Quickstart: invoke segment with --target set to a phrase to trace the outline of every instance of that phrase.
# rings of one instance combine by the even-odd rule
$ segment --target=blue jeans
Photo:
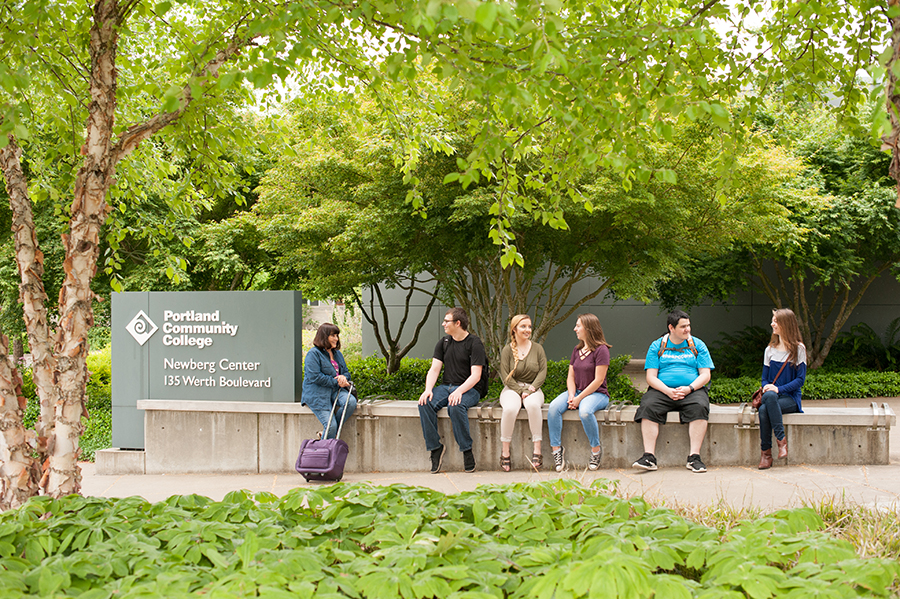
[[[762,395],[762,402],[758,410],[761,444],[761,451],[772,449],[772,432],[774,431],[776,439],[783,440],[785,436],[782,415],[800,412],[796,402],[790,395],[779,395],[772,391],[768,391]]]
[[[328,420],[331,415],[331,409],[315,409],[311,408],[314,414],[323,426],[323,439],[328,438],[336,438],[337,433],[340,421],[348,395],[347,390],[341,389],[338,391],[337,406],[330,426],[328,426]],[[350,416],[354,413],[357,406],[357,399],[354,395],[349,395],[349,403],[344,421],[346,423]],[[325,433],[326,427],[328,430],[327,437]]]
[[[605,408],[609,405],[609,396],[596,392],[581,400],[578,407],[579,416],[591,448],[600,446],[599,426],[594,413]],[[552,401],[548,409],[548,427],[551,447],[557,447],[561,446],[562,419],[563,415],[568,409],[568,392],[564,392]],[[576,395],[582,391],[577,390]]]
[[[433,389],[432,399],[428,403],[418,406],[422,429],[427,449],[433,451],[440,448],[442,444],[438,429],[437,412],[443,408],[447,407],[453,433],[460,450],[464,452],[472,449],[473,442],[470,433],[468,417],[468,409],[478,404],[480,400],[480,395],[476,390],[471,389],[463,394],[460,403],[450,407],[448,399],[451,392],[458,388],[458,386],[439,385]]]

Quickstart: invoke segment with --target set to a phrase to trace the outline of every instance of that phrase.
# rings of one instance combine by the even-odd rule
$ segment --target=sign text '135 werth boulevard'
[[[239,371],[255,371],[259,369],[261,362],[231,361],[225,357],[217,362],[213,361],[177,360],[164,357],[164,370],[189,371],[183,374],[168,374],[164,376],[166,386],[221,387],[271,387],[271,377],[264,379],[251,379],[240,376],[234,377],[219,376],[217,381],[216,376],[203,376],[207,373],[215,374],[217,370],[230,372]]]

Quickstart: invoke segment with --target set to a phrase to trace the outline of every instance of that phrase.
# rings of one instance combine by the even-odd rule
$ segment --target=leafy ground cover
[[[22,508],[0,514],[0,596],[109,598],[114,597],[239,597],[464,598],[688,597],[727,598],[892,596],[900,580],[900,565],[895,559],[859,557],[851,544],[827,534],[823,520],[810,508],[784,510],[719,528],[698,524],[666,508],[655,507],[640,498],[619,498],[609,481],[596,481],[589,489],[570,479],[542,483],[486,486],[450,497],[428,489],[401,486],[375,487],[360,483],[296,489],[281,498],[265,493],[232,492],[221,503],[199,496],[176,496],[154,505],[136,497],[117,499],[70,497],[59,500],[37,497]]]

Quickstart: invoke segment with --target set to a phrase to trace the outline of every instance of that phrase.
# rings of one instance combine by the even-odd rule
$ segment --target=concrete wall
[[[144,400],[137,407],[145,412],[146,452],[100,451],[97,455],[98,474],[129,474],[141,470],[148,474],[183,473],[243,473],[292,471],[302,439],[312,438],[322,428],[309,409],[298,404]],[[807,408],[806,413],[784,416],[789,448],[788,463],[831,464],[889,464],[890,428],[896,424],[896,416],[887,404],[873,408]],[[384,472],[427,471],[430,467],[429,454],[425,449],[415,401],[363,401],[340,435],[349,445],[346,472]],[[759,435],[755,412],[744,406],[712,406],[708,431],[700,456],[708,466],[754,465],[759,456]],[[633,421],[636,407],[619,405],[597,413],[603,451],[602,468],[627,468],[643,453],[640,425]],[[469,424],[479,471],[498,470],[500,408],[496,402],[487,402],[469,410]],[[689,450],[687,427],[678,424],[678,413],[671,413],[667,425],[661,428],[656,451],[660,466],[684,467]],[[562,441],[571,470],[586,469],[590,450],[576,412],[565,413]],[[528,467],[532,448],[525,411],[521,411],[510,447],[514,468]],[[462,456],[454,441],[446,411],[439,413],[439,429],[448,450],[444,461],[446,471],[462,470]],[[542,447],[545,469],[552,467],[545,409]]]
[[[590,312],[598,316],[607,339],[613,345],[612,356],[629,354],[636,358],[644,358],[649,344],[666,331],[665,312],[658,304],[646,304],[633,300],[605,301],[602,292],[598,297],[581,307],[577,313]],[[708,344],[718,341],[723,333],[733,334],[749,326],[769,327],[773,305],[765,295],[752,292],[742,292],[734,295],[729,304],[700,306],[690,309],[693,334]],[[900,316],[900,282],[889,276],[884,276],[874,282],[852,315],[844,330],[859,322],[866,322],[881,334],[891,320]],[[576,341],[573,330],[577,314],[556,327],[548,336],[543,345],[549,360],[568,358]],[[417,358],[431,358],[434,346],[443,334],[441,322],[447,306],[436,304],[415,348],[407,355]],[[406,291],[397,289],[382,289],[392,323],[398,323],[402,317]],[[425,294],[419,293],[414,295],[411,313],[407,327],[411,332],[417,319],[424,313],[428,298]],[[380,354],[370,325],[363,319],[363,355]],[[573,287],[570,305],[597,288],[599,280],[593,279],[580,282]],[[365,302],[369,302],[371,291],[367,289],[364,293]],[[412,337],[408,332],[401,340],[405,343]],[[763,348],[759,348],[761,361]]]

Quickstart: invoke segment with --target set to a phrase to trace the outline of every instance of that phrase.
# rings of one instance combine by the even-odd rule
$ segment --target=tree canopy
[[[787,227],[771,231],[760,238],[735,244],[730,251],[718,256],[702,256],[686,269],[686,276],[661,285],[661,293],[666,304],[696,304],[709,298],[723,301],[737,289],[751,287],[767,296],[775,308],[789,307],[797,314],[812,369],[822,365],[839,333],[873,282],[887,272],[900,277],[900,213],[894,207],[895,192],[888,176],[888,158],[865,136],[841,131],[821,108],[809,107],[798,109],[775,105],[760,114],[760,127],[767,129],[779,143],[804,161],[807,166],[792,185],[811,191],[803,202],[786,201],[790,196],[775,199],[787,214]]]
[[[410,287],[422,279],[438,282],[440,292],[418,285],[421,290],[467,309],[473,318],[473,328],[484,340],[495,363],[506,340],[506,321],[515,312],[535,315],[535,339],[541,341],[556,325],[577,313],[582,305],[601,294],[648,299],[656,281],[678,272],[687,258],[703,251],[714,252],[737,241],[749,239],[781,224],[783,217],[773,195],[804,195],[783,185],[799,172],[800,163],[761,139],[738,160],[730,176],[734,183],[726,193],[717,183],[721,142],[709,127],[698,125],[682,127],[670,142],[646,148],[641,160],[650,165],[669,168],[679,176],[671,183],[657,179],[633,183],[626,192],[620,173],[608,168],[584,176],[575,187],[581,201],[563,200],[568,226],[557,230],[523,212],[508,218],[524,263],[504,267],[500,249],[491,239],[491,208],[502,193],[501,182],[483,180],[465,188],[457,182],[443,183],[474,142],[460,123],[445,122],[441,132],[447,152],[423,152],[413,172],[427,219],[413,213],[407,200],[411,187],[393,157],[394,138],[382,134],[377,118],[354,120],[333,109],[327,98],[314,110],[308,100],[296,114],[296,156],[284,155],[263,179],[254,212],[260,219],[264,248],[277,255],[278,268],[300,272],[307,292],[316,297],[355,297],[359,287],[383,284]]]

